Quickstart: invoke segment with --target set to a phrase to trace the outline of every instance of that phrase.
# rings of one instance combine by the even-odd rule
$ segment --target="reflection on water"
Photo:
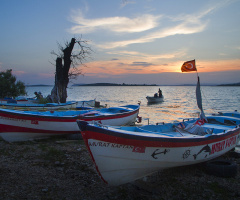
[[[147,124],[147,118],[152,125],[158,122],[168,122],[191,117],[197,117],[199,113],[196,103],[195,86],[160,86],[164,96],[164,101],[156,104],[147,105],[147,101],[146,96],[151,96],[158,91],[159,86],[107,86],[109,87],[99,86],[95,87],[91,86],[79,86],[68,89],[68,101],[74,100],[78,101],[95,99],[101,103],[101,105],[116,106],[131,104],[137,104],[139,100],[141,102],[140,115],[143,119],[143,124]],[[201,87],[203,103],[203,107],[206,114],[209,114],[214,112],[240,110],[240,87],[228,87],[206,86]],[[28,95],[30,97],[34,97],[34,91],[41,91],[44,97],[50,94],[52,87],[27,87]]]

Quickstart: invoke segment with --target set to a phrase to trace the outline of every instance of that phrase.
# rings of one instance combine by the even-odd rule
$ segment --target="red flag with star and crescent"
[[[145,147],[141,147],[135,146],[134,147],[132,152],[143,153],[145,153]]]
[[[184,62],[181,68],[182,73],[183,72],[186,72],[197,71],[195,63],[195,60],[190,60],[192,61],[188,61]]]

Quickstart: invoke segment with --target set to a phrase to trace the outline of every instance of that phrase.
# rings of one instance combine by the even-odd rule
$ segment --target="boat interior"
[[[40,111],[27,111],[13,110],[9,110],[9,112],[14,113],[33,115],[50,116],[75,116],[80,115],[84,116],[101,115],[105,115],[121,113],[125,113],[131,111],[132,111],[138,107],[137,105],[130,105],[128,106],[124,106],[107,108],[97,109],[91,110],[61,110],[63,111],[55,110],[51,110],[42,112]]]
[[[223,134],[230,130],[239,126],[240,124],[240,120],[236,118],[232,117],[224,117],[218,116],[216,117],[211,117],[207,118],[208,122],[200,126],[195,124],[197,120],[195,119],[183,120],[183,122],[173,123],[163,123],[156,125],[146,125],[138,127],[138,126],[117,127],[117,128],[126,132],[130,131],[129,132],[129,134],[134,133],[139,133],[144,134],[142,133],[151,134],[157,134],[162,136],[173,137],[207,137],[213,135],[219,134]]]

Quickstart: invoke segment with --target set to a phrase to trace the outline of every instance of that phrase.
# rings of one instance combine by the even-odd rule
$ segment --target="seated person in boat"
[[[154,95],[154,98],[157,98],[158,96],[156,92]]]
[[[43,98],[43,97],[41,93],[41,92],[36,93],[38,92],[34,92],[34,93],[36,96],[37,100],[39,100]]]

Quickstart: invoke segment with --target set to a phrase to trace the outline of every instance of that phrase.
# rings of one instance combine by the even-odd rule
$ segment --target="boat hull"
[[[161,98],[157,97],[151,97],[147,96],[146,98],[149,104],[150,103],[156,103],[163,102],[164,98],[163,95]]]
[[[82,101],[78,101],[78,103],[77,107],[95,107],[96,100],[94,99],[95,100]]]
[[[18,109],[25,110],[23,109],[32,110],[48,110],[65,109],[75,109],[77,105],[77,102],[75,101],[70,101],[72,102],[60,103],[61,104],[55,103],[39,104],[29,103],[31,104],[27,103],[28,104],[20,103],[15,104],[13,103],[1,103],[0,105],[2,108],[11,109]]]
[[[129,132],[121,131],[110,127],[106,128],[94,126],[95,125],[86,124],[82,121],[78,121],[81,132],[86,145],[95,164],[97,171],[104,182],[110,185],[121,185],[138,179],[163,169],[179,166],[189,165],[203,162],[220,156],[235,147],[239,139],[240,128],[233,129],[224,134],[214,135],[207,137],[201,137],[197,136],[188,138],[184,137],[175,137],[169,138],[152,134],[150,136],[146,133],[137,134],[133,134]]]
[[[213,114],[214,116],[218,115],[219,116],[229,116],[233,117],[240,118],[240,111],[239,113],[236,109],[234,112],[218,112],[218,114]]]
[[[56,115],[50,115],[50,112],[46,112],[45,114],[41,114],[41,112],[13,111],[15,110],[0,109],[0,136],[5,140],[9,142],[19,141],[23,141],[36,138],[36,136],[41,137],[60,135],[80,133],[76,120],[83,120],[91,123],[96,122],[100,123],[104,125],[118,126],[130,124],[135,122],[138,114],[140,106],[136,105],[131,111],[122,113],[112,113],[104,112],[106,113],[96,112],[76,111],[73,113],[78,113],[87,112],[84,114],[61,116],[57,116],[60,112],[56,111],[52,112]],[[30,133],[35,133],[35,136]],[[15,135],[18,134],[18,137]]]

